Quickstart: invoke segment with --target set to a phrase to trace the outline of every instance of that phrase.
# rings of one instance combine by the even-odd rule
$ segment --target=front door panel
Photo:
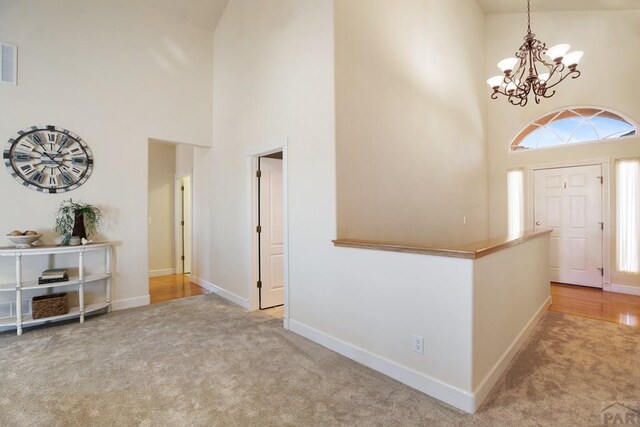
[[[602,245],[603,241],[602,220],[602,190],[600,165],[583,166],[536,170],[534,174],[534,226],[537,230],[552,228],[550,258],[551,281],[602,288]]]

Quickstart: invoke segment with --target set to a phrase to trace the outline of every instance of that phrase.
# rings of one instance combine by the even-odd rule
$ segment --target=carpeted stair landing
[[[281,321],[260,313],[247,313],[212,294],[93,317],[82,326],[76,322],[28,330],[20,338],[9,332],[0,334],[0,426],[316,426],[543,425],[564,426],[601,424],[601,407],[611,401],[640,402],[640,342],[639,329],[577,317],[548,312],[477,415],[468,415],[283,329]]]

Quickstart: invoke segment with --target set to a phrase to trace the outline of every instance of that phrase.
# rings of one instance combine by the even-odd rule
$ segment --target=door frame
[[[604,270],[602,285],[602,291],[611,291],[611,231],[612,227],[611,220],[611,208],[610,191],[611,187],[610,172],[610,158],[598,158],[592,159],[567,161],[530,165],[525,167],[525,173],[526,181],[525,185],[526,193],[525,223],[527,228],[534,226],[534,182],[533,175],[536,170],[563,168],[582,166],[591,166],[595,165],[600,166],[603,179],[602,192],[602,220],[604,223],[603,227],[602,266]]]
[[[282,163],[283,189],[283,260],[284,290],[284,307],[283,324],[285,329],[289,329],[288,321],[290,309],[289,286],[289,226],[288,175],[288,140],[279,142],[253,150],[247,155],[248,169],[248,193],[250,198],[248,202],[250,223],[249,227],[251,242],[251,280],[248,286],[250,298],[249,305],[250,311],[255,311],[259,309],[259,291],[257,287],[258,275],[258,242],[256,230],[258,223],[257,210],[258,196],[256,173],[258,165],[258,158],[281,151],[283,155]]]
[[[179,225],[179,219],[181,216],[182,202],[179,183],[182,178],[189,177],[190,185],[189,210],[190,235],[189,238],[189,253],[191,254],[191,258],[190,262],[192,262],[193,246],[193,179],[193,173],[191,172],[181,175],[174,175],[174,247],[176,267],[175,270],[176,274],[184,274],[180,252],[179,248],[182,241],[181,231]]]

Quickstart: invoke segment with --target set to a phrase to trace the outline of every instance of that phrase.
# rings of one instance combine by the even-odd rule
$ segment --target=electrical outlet
[[[420,336],[414,335],[413,336],[413,351],[419,354],[424,354],[424,338]]]

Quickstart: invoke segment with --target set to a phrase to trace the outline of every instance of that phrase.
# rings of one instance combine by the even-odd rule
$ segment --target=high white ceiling
[[[135,0],[141,4],[147,7],[158,9],[163,11],[171,16],[175,16],[201,28],[213,31],[215,28],[226,7],[229,0]]]
[[[199,27],[212,31],[214,30],[227,5],[230,0],[135,0],[144,6],[159,9],[172,16],[176,16]],[[596,10],[617,10],[640,9],[640,0],[531,0],[531,7],[533,12],[540,11]],[[519,13],[526,12],[526,0],[477,0],[486,14]]]
[[[640,9],[640,0],[531,0],[531,6],[532,12],[541,11],[558,11],[581,10],[617,10]],[[486,14],[490,14],[511,13],[526,12],[526,0],[477,0]]]

